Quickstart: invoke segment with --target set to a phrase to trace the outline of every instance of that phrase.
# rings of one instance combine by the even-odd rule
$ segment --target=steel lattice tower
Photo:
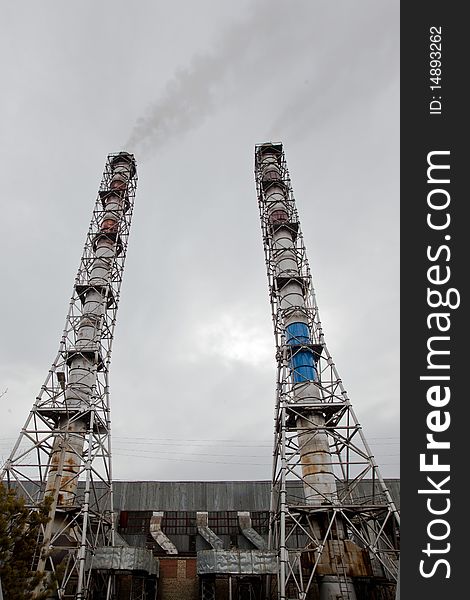
[[[95,591],[108,599],[112,593],[112,573],[93,570],[93,558],[102,548],[114,545],[110,425],[109,384],[108,379],[113,339],[137,181],[134,156],[125,152],[109,155],[98,194],[78,271],[58,353],[9,458],[1,471],[1,480],[19,490],[33,511],[46,496],[51,499],[50,519],[38,541],[38,551],[33,569],[54,573],[58,579],[58,598],[84,599],[93,597]]]
[[[398,571],[399,515],[366,440],[326,344],[282,144],[265,143],[255,147],[255,174],[277,354],[277,381],[271,511],[270,547],[279,551],[279,570],[277,582],[272,582],[271,595],[282,600],[311,598],[354,600],[363,594],[365,585],[381,585],[388,595],[379,597],[393,597]],[[371,480],[369,497],[359,497],[357,484],[366,479]],[[295,481],[302,483],[303,494],[299,495]]]

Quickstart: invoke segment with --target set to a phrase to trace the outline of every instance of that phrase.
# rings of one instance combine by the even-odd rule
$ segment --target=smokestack
[[[265,144],[260,147],[257,154],[257,166],[261,174],[261,184],[264,190],[268,223],[272,233],[272,253],[275,272],[274,280],[277,287],[284,340],[288,349],[287,359],[292,381],[292,403],[300,406],[308,399],[309,410],[296,417],[306,503],[312,505],[320,505],[327,502],[334,503],[337,498],[336,485],[327,436],[323,429],[325,425],[324,409],[317,370],[317,360],[322,348],[313,344],[307,307],[306,288],[295,248],[298,223],[293,218],[293,200],[289,196],[289,191],[282,179],[282,167],[281,162],[282,148],[281,144]],[[318,410],[311,410],[312,404],[318,404]]]
[[[72,349],[67,351],[66,361],[68,368],[64,407],[59,417],[46,486],[46,494],[57,496],[57,507],[73,506],[75,499],[85,439],[89,424],[90,408],[92,404],[97,372],[102,368],[103,358],[100,345],[104,314],[108,305],[114,302],[109,284],[113,260],[122,253],[122,244],[120,240],[120,223],[129,207],[127,192],[128,181],[135,175],[135,161],[132,155],[126,152],[121,152],[113,157],[110,162],[111,174],[108,189],[100,191],[102,210],[95,214],[99,220],[99,232],[93,235],[92,254],[87,261],[86,275],[88,280],[80,283],[78,293],[82,306],[81,315],[75,331],[75,342]]]
[[[28,509],[40,511],[46,497],[49,519],[39,540],[35,571],[46,574],[45,580],[56,578],[58,598],[71,593],[78,600],[87,599],[95,588],[97,577],[109,591],[114,589],[114,570],[111,550],[115,542],[111,459],[109,384],[109,369],[117,314],[133,211],[137,177],[134,157],[125,151],[108,156],[85,242],[58,352],[11,453],[0,473],[0,479],[20,484]],[[39,582],[33,594],[35,598],[44,596],[44,585]],[[99,571],[93,567],[95,558],[100,566]],[[109,570],[102,570],[105,563],[109,565]]]
[[[270,548],[273,544],[279,551],[278,593],[282,599],[297,593],[299,598],[309,598],[314,580],[319,587],[319,600],[356,599],[352,578],[380,576],[396,579],[398,547],[386,528],[394,515],[398,524],[398,514],[355,415],[325,340],[282,144],[265,143],[255,147],[255,173],[276,345],[277,377],[271,508]],[[382,487],[379,495],[373,489],[371,502],[366,510],[364,500],[355,496],[358,484],[368,473]],[[287,485],[298,478],[302,481],[304,493],[300,498]]]

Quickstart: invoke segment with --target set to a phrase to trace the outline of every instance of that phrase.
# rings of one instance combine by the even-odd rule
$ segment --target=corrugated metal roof
[[[240,510],[259,511],[269,511],[271,481],[195,481],[173,482],[139,481],[115,481],[113,485],[114,493],[114,506],[116,510],[142,510],[185,511],[236,511]],[[400,479],[384,479],[398,510],[400,505]],[[357,492],[358,496],[365,497],[370,496],[372,489],[370,480],[364,480],[358,485]],[[290,493],[296,496],[302,495],[302,482],[290,482],[288,486]]]
[[[266,480],[260,481],[188,481],[178,482],[166,481],[162,482],[154,481],[113,481],[114,499],[114,510],[119,511],[123,510],[134,511],[244,511],[270,511],[270,500],[271,482]],[[398,510],[400,509],[400,479],[384,479],[387,486]],[[303,489],[301,481],[289,481],[287,485],[288,498],[294,501],[303,499]],[[370,498],[372,490],[371,481],[366,479],[359,483],[354,495],[359,498]],[[83,482],[79,482],[78,491],[78,497],[83,491]],[[24,482],[24,486],[28,489],[33,485],[29,482]],[[375,488],[379,492],[379,486],[376,481]]]

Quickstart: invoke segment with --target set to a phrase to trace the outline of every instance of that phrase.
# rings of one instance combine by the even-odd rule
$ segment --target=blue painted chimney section
[[[295,352],[292,356],[290,363],[292,371],[294,383],[299,383],[307,381],[316,381],[316,371],[315,356],[311,349],[302,349]],[[287,326],[286,331],[286,338],[287,344],[294,346],[298,346],[311,343],[309,328],[305,323],[300,322],[296,322]]]

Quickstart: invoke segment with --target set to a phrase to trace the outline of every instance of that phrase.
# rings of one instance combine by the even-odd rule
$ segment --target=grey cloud
[[[270,78],[281,86],[283,74],[303,45],[307,48],[318,34],[314,29],[315,23],[309,3],[299,2],[295,4],[278,0],[253,3],[247,16],[242,20],[221,25],[221,32],[213,48],[206,53],[195,55],[186,66],[179,68],[168,82],[160,98],[148,106],[144,115],[138,118],[125,147],[146,156],[152,153],[175,136],[183,134],[198,126],[210,115],[226,104],[235,102],[241,95],[251,94]],[[335,12],[319,2],[312,12],[320,20],[330,22],[334,19]],[[293,36],[291,26],[295,32]]]
[[[9,8],[16,16],[0,38],[5,64],[6,93],[0,99],[5,135],[0,160],[4,202],[0,225],[4,252],[0,254],[3,292],[0,301],[3,314],[0,389],[9,388],[0,405],[3,436],[14,439],[23,424],[56,350],[106,153],[118,150],[124,139],[134,136],[139,182],[120,303],[111,370],[112,421],[116,444],[113,473],[121,478],[138,476],[144,478],[188,478],[269,477],[266,470],[163,459],[165,454],[139,460],[117,453],[119,438],[174,438],[184,446],[189,439],[272,439],[275,382],[274,342],[253,172],[253,145],[271,137],[284,143],[328,343],[367,435],[396,434],[398,406],[393,386],[397,370],[397,254],[398,148],[396,135],[385,139],[398,125],[397,78],[398,2],[294,0],[244,1],[237,5],[206,0],[197,5],[179,0],[167,5],[141,0],[138,11],[128,1],[104,1],[84,8],[67,3],[46,3],[28,10]],[[241,339],[241,350],[225,348]],[[395,95],[387,96],[387,76]],[[233,329],[224,315],[238,321]],[[132,129],[138,114],[144,119]],[[84,44],[84,30],[92,41]]]

